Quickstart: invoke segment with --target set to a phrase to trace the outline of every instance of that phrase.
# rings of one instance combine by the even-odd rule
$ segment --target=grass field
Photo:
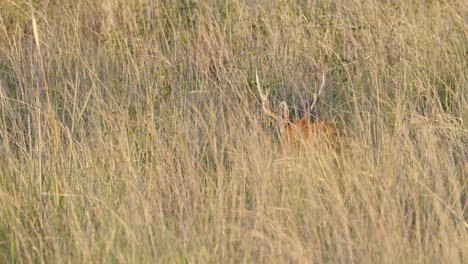
[[[0,263],[411,263],[468,263],[468,46],[467,1],[277,0],[176,0],[90,0],[38,1],[0,0]],[[278,127],[263,115],[255,78],[256,70],[275,107],[284,99],[294,106],[312,97],[321,83],[321,72],[325,70],[328,81],[320,105],[323,120],[335,123],[346,136],[345,151],[310,146],[288,151],[280,144]]]

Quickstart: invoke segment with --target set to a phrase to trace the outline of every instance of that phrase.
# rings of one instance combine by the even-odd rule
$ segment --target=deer
[[[257,71],[256,76],[257,87],[262,103],[263,113],[270,117],[276,122],[280,129],[280,140],[284,147],[285,146],[297,145],[303,143],[307,145],[319,143],[336,143],[338,135],[336,123],[320,121],[318,117],[318,105],[323,93],[324,88],[326,84],[326,76],[324,71],[322,74],[322,82],[320,87],[318,93],[313,95],[313,101],[309,108],[305,109],[305,113],[300,119],[291,119],[288,105],[285,101],[281,101],[278,107],[279,113],[275,112],[271,104],[268,99],[269,91],[264,92],[261,86]],[[312,114],[317,117],[315,122],[311,122],[309,116]]]

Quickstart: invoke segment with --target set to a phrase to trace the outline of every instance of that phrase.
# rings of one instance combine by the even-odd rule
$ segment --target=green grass
[[[468,176],[468,126],[467,26],[468,6],[464,0],[447,1],[277,1],[187,0],[171,1],[115,0],[93,1],[25,1],[9,0],[0,2],[0,200],[0,263],[32,263],[219,263],[466,263],[468,259]],[[300,151],[285,151],[278,140],[278,130],[262,113],[255,80],[256,69],[275,107],[282,100],[299,105],[304,98],[310,99],[320,84],[321,70],[327,73],[326,95],[320,100],[323,119],[337,124],[347,135],[346,151],[339,152],[310,146]]]

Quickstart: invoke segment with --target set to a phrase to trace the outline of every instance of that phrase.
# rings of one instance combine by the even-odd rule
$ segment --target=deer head
[[[295,144],[301,142],[308,143],[312,141],[316,142],[325,140],[330,141],[335,141],[337,136],[337,131],[335,123],[323,122],[312,122],[308,119],[311,114],[318,117],[319,113],[318,106],[320,100],[326,83],[325,72],[322,73],[322,83],[317,94],[314,93],[313,101],[309,108],[305,110],[306,114],[301,118],[291,120],[289,109],[286,102],[282,101],[279,105],[279,111],[275,111],[268,99],[269,90],[266,93],[262,90],[257,71],[256,76],[257,87],[262,103],[263,112],[268,116],[275,120],[280,128],[281,136],[281,141],[285,144]]]

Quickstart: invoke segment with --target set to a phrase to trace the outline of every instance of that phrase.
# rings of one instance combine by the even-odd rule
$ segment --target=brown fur
[[[294,120],[287,124],[284,128],[282,134],[282,141],[291,144],[296,144],[302,142],[307,143],[318,140],[327,142],[335,142],[337,139],[337,129],[334,123],[321,122],[317,123],[312,123],[308,120],[304,119],[300,119],[298,120]]]

